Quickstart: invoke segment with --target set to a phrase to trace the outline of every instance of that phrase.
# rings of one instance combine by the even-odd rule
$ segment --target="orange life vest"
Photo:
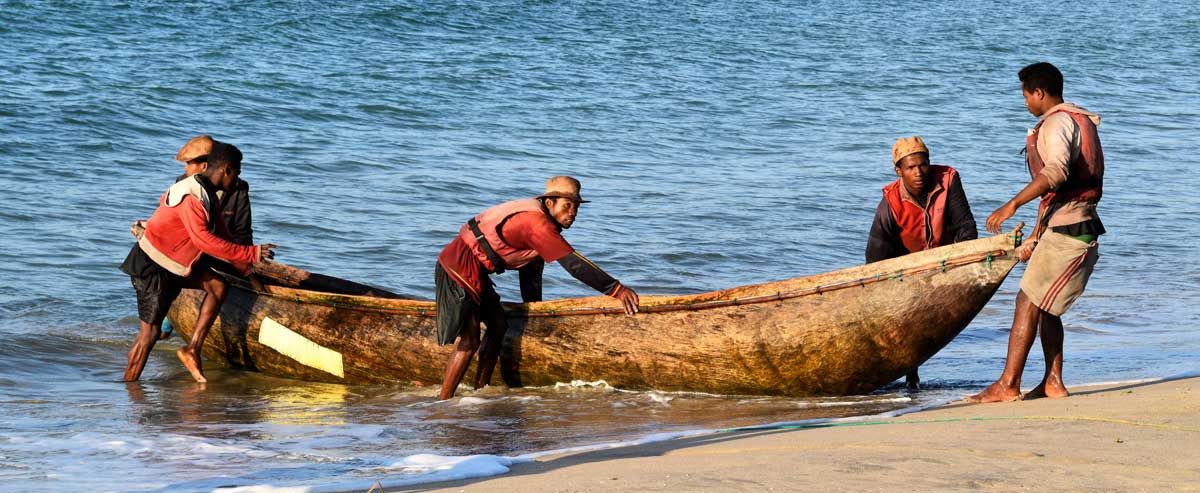
[[[1104,157],[1096,126],[1087,115],[1066,109],[1059,109],[1054,112],[1062,111],[1068,113],[1079,128],[1081,141],[1078,154],[1069,164],[1067,181],[1060,185],[1057,190],[1043,195],[1039,207],[1039,219],[1051,204],[1073,201],[1096,203],[1101,199],[1104,167]],[[1027,136],[1026,149],[1026,159],[1031,176],[1035,178],[1045,166],[1037,148],[1038,133],[1047,118],[1043,118]]]
[[[543,210],[540,201],[535,198],[513,200],[487,209],[473,218],[478,228],[493,251],[497,254],[504,264],[500,266],[495,265],[481,246],[469,224],[464,224],[458,235],[489,272],[499,272],[505,269],[519,269],[540,256],[534,249],[520,250],[506,243],[500,233],[500,228],[507,219],[518,213]]]
[[[901,230],[900,234],[903,245],[911,253],[942,246],[945,221],[945,210],[949,189],[958,172],[949,166],[931,165],[930,175],[933,182],[941,185],[930,192],[926,200],[927,206],[923,207],[911,200],[905,199],[902,190],[903,184],[901,179],[897,179],[883,188],[883,195],[893,216]]]

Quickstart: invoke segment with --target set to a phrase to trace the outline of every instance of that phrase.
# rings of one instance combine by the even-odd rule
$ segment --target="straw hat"
[[[537,199],[554,197],[570,199],[578,203],[590,202],[582,199],[580,195],[581,183],[576,179],[569,176],[556,176],[547,180],[545,192],[538,196]]]
[[[930,153],[922,138],[914,135],[915,136],[898,139],[893,146],[892,151],[892,161],[894,165],[906,156],[922,152],[928,154]]]
[[[201,135],[188,140],[175,156],[175,160],[183,162],[187,162],[208,156],[212,150],[214,141],[210,135]]]

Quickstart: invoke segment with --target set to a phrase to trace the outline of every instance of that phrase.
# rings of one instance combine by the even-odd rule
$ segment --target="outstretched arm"
[[[639,299],[635,291],[623,285],[601,269],[576,250],[557,260],[572,276],[596,290],[622,301],[626,313],[632,315],[638,311]]]
[[[271,249],[274,245],[265,245],[259,246],[235,244],[209,230],[207,222],[207,212],[201,202],[193,197],[189,196],[184,198],[184,203],[177,206],[184,226],[194,244],[203,252],[213,257],[228,262],[243,273],[249,273],[253,263],[272,256]],[[224,229],[223,225],[218,220],[218,229]]]
[[[1047,193],[1055,190],[1067,180],[1069,173],[1069,164],[1071,157],[1071,150],[1078,138],[1078,127],[1068,114],[1058,113],[1047,118],[1037,138],[1037,151],[1044,165],[1036,177],[1013,198],[990,215],[986,224],[988,231],[994,234],[1001,232],[1003,222],[1014,215],[1021,206]],[[1033,237],[1039,236],[1039,229],[1035,227]]]
[[[988,231],[993,234],[999,234],[1002,230],[1002,226],[1004,221],[1012,217],[1020,207],[1052,190],[1052,186],[1049,180],[1043,175],[1039,174],[1013,198],[997,209],[988,217],[986,224]]]

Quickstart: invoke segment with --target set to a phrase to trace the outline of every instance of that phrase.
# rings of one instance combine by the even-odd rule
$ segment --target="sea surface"
[[[139,384],[118,382],[137,321],[133,290],[117,266],[130,248],[129,223],[147,216],[182,166],[171,159],[185,139],[204,132],[237,145],[245,154],[243,177],[251,184],[256,239],[277,243],[283,263],[431,298],[435,257],[465,219],[489,205],[538,193],[546,177],[565,173],[581,178],[587,203],[567,239],[608,271],[642,293],[693,293],[859,265],[880,188],[893,179],[889,147],[898,136],[922,135],[935,161],[959,168],[978,224],[1029,180],[1019,151],[1035,119],[1024,108],[1016,72],[1029,62],[1052,61],[1066,73],[1066,98],[1099,113],[1107,165],[1101,257],[1086,294],[1065,317],[1068,384],[1165,376],[1200,367],[1200,220],[1200,3],[1185,1],[1152,2],[697,2],[496,1],[492,2],[0,2],[0,491],[208,490],[229,486],[276,488],[431,478],[480,453],[503,457],[694,430],[891,412],[973,393],[1001,371],[1020,266],[969,328],[921,369],[926,390],[909,395],[899,382],[865,397],[798,399],[628,391],[597,382],[567,382],[545,388],[491,388],[435,404],[432,389],[314,384],[208,365],[210,384],[194,384],[172,354],[179,338],[158,345]],[[587,288],[550,265],[547,298],[589,295]],[[1035,345],[1025,384],[1036,383],[1043,365]],[[517,299],[515,275],[498,278],[503,297]],[[1005,226],[1033,221],[1032,203]]]

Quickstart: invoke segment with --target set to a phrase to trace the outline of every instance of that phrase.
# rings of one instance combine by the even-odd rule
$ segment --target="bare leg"
[[[128,354],[128,359],[127,366],[125,370],[123,380],[128,382],[137,381],[143,371],[148,359],[149,354],[160,336],[161,329],[158,327],[142,321],[140,324],[140,330]]]
[[[487,328],[480,350],[474,386],[475,389],[479,389],[489,384],[495,367],[498,361],[507,329],[507,317],[498,297],[488,298],[483,308],[483,314]]]
[[[1037,327],[1041,311],[1023,292],[1019,292],[1016,301],[1016,306],[1008,346],[1008,351],[1004,369],[999,379],[981,392],[968,398],[968,401],[981,403],[1013,401],[1019,399],[1021,378],[1028,355],[1037,334]]]
[[[205,338],[219,313],[226,296],[226,285],[224,281],[209,271],[205,271],[194,279],[188,278],[189,287],[198,287],[204,290],[206,294],[200,310],[192,337],[187,346],[176,351],[177,356],[192,376],[198,382],[207,382],[202,370],[201,351]]]
[[[490,325],[486,332],[481,346],[474,385],[474,389],[479,389],[487,385],[490,381],[501,351],[504,335],[503,327],[498,327],[493,329]]]
[[[920,387],[920,380],[918,372],[918,369],[914,369],[906,375],[906,386],[909,391],[918,391]]]
[[[455,350],[448,361],[439,395],[439,400],[445,400],[453,397],[458,385],[462,380],[479,345],[480,330],[478,321],[473,319],[468,324],[467,331],[461,335]]]
[[[1027,394],[1025,398],[1034,398],[1047,397],[1054,398],[1067,397],[1069,393],[1062,379],[1063,349],[1064,331],[1060,317],[1043,312],[1041,316],[1040,329],[1040,339],[1046,363],[1046,371],[1042,382]]]

